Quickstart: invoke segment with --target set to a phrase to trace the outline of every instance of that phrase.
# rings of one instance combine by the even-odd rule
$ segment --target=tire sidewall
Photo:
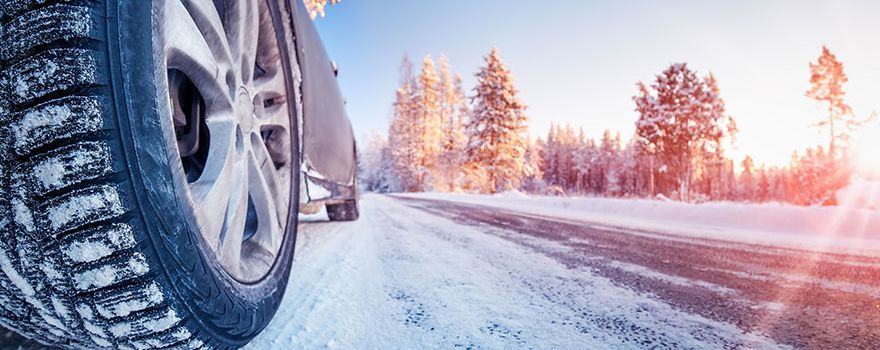
[[[208,340],[225,345],[243,345],[264,328],[277,310],[287,285],[295,245],[299,192],[299,166],[291,166],[291,202],[286,235],[275,263],[265,278],[255,284],[243,284],[231,277],[220,264],[197,230],[188,199],[184,194],[187,186],[177,154],[166,84],[167,75],[162,47],[155,34],[162,22],[157,17],[165,1],[123,1],[109,0],[108,9],[108,44],[110,48],[111,94],[125,154],[132,155],[125,160],[131,179],[139,216],[143,219],[144,245],[148,247],[146,254],[151,266],[158,266],[162,273],[163,284],[178,299],[170,301],[175,308],[188,314],[191,328],[210,335]],[[292,137],[291,150],[296,163],[299,159],[298,121],[291,122]],[[284,28],[286,41],[278,46],[290,47],[290,31]],[[290,74],[290,65],[285,64]]]

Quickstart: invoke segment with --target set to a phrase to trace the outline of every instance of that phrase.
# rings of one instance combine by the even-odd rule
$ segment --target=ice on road
[[[392,197],[368,195],[361,201],[362,220],[350,223],[304,222],[301,228],[293,273],[283,304],[269,327],[247,348],[252,349],[298,348],[386,349],[435,348],[487,348],[608,349],[681,348],[698,349],[721,348],[786,348],[770,339],[745,331],[732,324],[683,311],[648,292],[631,288],[599,275],[587,266],[565,264],[552,254],[534,247],[563,250],[568,248],[552,241],[531,237],[525,242],[507,239],[493,227],[463,223],[433,214]]]

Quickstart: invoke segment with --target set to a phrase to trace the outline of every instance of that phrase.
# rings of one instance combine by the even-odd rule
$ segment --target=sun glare
[[[876,178],[880,177],[880,125],[874,124],[866,128],[854,138],[854,146],[856,167],[859,172],[870,177]]]

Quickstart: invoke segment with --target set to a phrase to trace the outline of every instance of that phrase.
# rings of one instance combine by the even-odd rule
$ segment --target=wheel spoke
[[[255,171],[259,176],[260,180],[264,182],[271,196],[269,198],[275,203],[284,203],[288,197],[287,192],[283,191],[281,177],[275,163],[276,159],[272,157],[271,152],[267,147],[264,140],[258,137],[254,137],[253,146],[253,154],[254,166],[250,171]]]
[[[191,185],[191,192],[200,212],[200,225],[209,243],[214,247],[220,246],[224,217],[221,213],[225,213],[232,199],[231,189],[236,185],[236,181],[240,181],[239,176],[246,171],[242,149],[236,145],[235,124],[234,119],[230,117],[226,119],[214,119],[207,122],[210,130],[214,132],[206,165],[199,180]]]
[[[274,32],[274,26],[268,13],[268,8],[264,4],[261,8],[260,36],[259,45],[257,49],[256,65],[261,69],[261,74],[256,75],[253,89],[254,105],[258,122],[261,126],[271,125],[276,126],[289,125],[289,121],[277,120],[277,118],[289,118],[287,107],[287,90],[285,73],[282,67],[280,49],[276,41],[271,38]]]
[[[290,123],[290,115],[287,105],[287,101],[285,79],[283,71],[267,71],[265,75],[254,82],[254,105],[256,117],[256,122],[262,127],[287,127]]]
[[[183,0],[183,4],[198,28],[201,34],[210,45],[211,50],[218,61],[230,66],[232,62],[232,55],[221,17],[221,12],[225,13],[225,9],[217,9],[214,1],[208,0]]]
[[[240,274],[240,264],[244,230],[247,218],[248,208],[248,192],[247,188],[248,178],[248,172],[244,171],[237,174],[236,182],[233,186],[232,193],[226,212],[223,224],[223,235],[219,253],[219,259],[224,266],[228,269],[232,269],[231,273],[236,274]]]
[[[209,119],[211,115],[233,110],[233,98],[228,87],[226,78],[231,69],[216,57],[211,47],[219,43],[209,43],[203,35],[191,35],[200,33],[199,29],[192,17],[188,16],[185,8],[179,2],[171,2],[166,11],[166,20],[163,27],[165,34],[165,46],[168,68],[177,69],[184,73],[195,85],[208,107],[206,113]]]
[[[249,166],[249,191],[254,204],[259,224],[257,231],[252,240],[269,252],[276,252],[283,238],[283,233],[281,219],[286,219],[286,211],[280,214],[278,204],[283,203],[289,198],[289,194],[279,188],[280,184],[278,173],[261,138],[253,138],[252,143],[253,147],[250,153]]]
[[[236,0],[226,2],[226,31],[232,54],[233,59],[233,63],[239,73],[240,83],[246,86],[252,84],[260,29],[259,22],[260,15],[258,1],[246,1]]]

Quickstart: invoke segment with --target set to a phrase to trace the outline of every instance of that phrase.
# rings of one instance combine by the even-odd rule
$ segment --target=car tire
[[[299,80],[288,0],[207,1],[43,0],[4,0],[0,2],[2,24],[0,40],[0,90],[0,293],[0,325],[42,343],[63,348],[196,349],[222,349],[243,347],[267,325],[278,308],[287,285],[295,243],[299,197]],[[252,53],[250,45],[217,50],[209,41],[249,36],[259,42]],[[194,24],[173,30],[182,42],[205,42],[210,51],[188,52],[185,46],[174,46],[169,23]],[[203,169],[188,163],[183,150],[191,145],[203,154]],[[211,59],[224,63],[223,70],[207,71]],[[199,90],[215,81],[227,83],[218,90]],[[225,61],[203,53],[232,52]],[[265,76],[272,73],[272,88],[262,86]],[[229,196],[211,191],[231,186]],[[205,216],[224,218],[218,226]],[[186,138],[202,129],[195,143]],[[248,25],[256,20],[258,35]],[[230,37],[228,28],[240,30]],[[267,64],[270,55],[279,62]],[[204,60],[187,66],[187,60]],[[218,167],[216,178],[207,178]]]
[[[331,221],[356,221],[359,217],[359,209],[358,202],[355,198],[350,200],[346,200],[341,203],[331,204],[327,204],[326,208],[328,216]]]

